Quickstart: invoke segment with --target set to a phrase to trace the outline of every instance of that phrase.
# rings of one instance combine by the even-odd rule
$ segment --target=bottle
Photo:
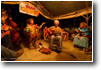
[[[28,34],[29,30],[29,27],[26,27],[26,31]]]

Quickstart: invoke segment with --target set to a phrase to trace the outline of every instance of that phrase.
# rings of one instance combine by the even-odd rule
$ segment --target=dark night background
[[[54,24],[53,20],[51,20],[47,19],[40,14],[38,17],[36,17],[25,14],[19,12],[19,5],[11,5],[5,4],[1,4],[1,9],[4,8],[4,10],[8,10],[8,7],[12,8],[11,9],[12,20],[18,24],[18,28],[19,26],[22,30],[26,25],[26,20],[29,18],[33,18],[34,20],[34,24],[36,24],[36,22],[39,26],[42,22],[46,22],[46,24],[42,27],[46,26],[49,27],[54,25]],[[71,27],[69,28],[74,27],[74,19],[75,19],[75,27],[79,27],[80,22],[84,22],[85,20],[85,18],[81,16],[76,18],[74,18],[66,19],[58,20],[60,21],[60,25],[58,25],[62,28],[67,27]],[[92,17],[90,17],[88,23],[89,25],[92,21]],[[8,12],[7,11],[7,13],[8,13]],[[89,13],[89,15],[90,15],[90,14]],[[85,15],[84,14],[84,16],[85,16]]]

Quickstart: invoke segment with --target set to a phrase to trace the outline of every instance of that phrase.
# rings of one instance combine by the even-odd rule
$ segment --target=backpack
[[[39,52],[46,54],[50,54],[51,53],[51,49],[47,48],[45,48],[43,47],[41,42],[39,42],[39,48],[40,46]]]
[[[43,53],[48,55],[49,54],[51,53],[51,49],[42,47],[43,48],[40,48],[39,52]]]

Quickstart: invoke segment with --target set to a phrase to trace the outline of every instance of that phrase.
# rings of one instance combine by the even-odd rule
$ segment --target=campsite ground
[[[21,46],[24,50],[24,53],[17,59],[14,61],[92,61],[92,52],[85,53],[84,51],[79,51],[79,49],[78,48],[74,48],[73,46],[73,42],[69,40],[67,41],[63,41],[63,45],[62,43],[63,47],[63,51],[67,51],[65,52],[60,52],[62,53],[57,53],[54,51],[50,52],[52,53],[47,55],[40,52],[39,53],[39,48],[35,49],[33,49],[29,50],[28,47],[25,47],[23,42],[22,44],[21,42]],[[43,46],[48,48],[49,47],[49,43],[47,43],[47,42],[43,40],[39,40],[39,43],[40,41],[43,45]],[[75,58],[70,55],[70,54],[72,54],[73,55],[77,57]],[[69,54],[67,53],[65,53],[67,52],[71,53]]]

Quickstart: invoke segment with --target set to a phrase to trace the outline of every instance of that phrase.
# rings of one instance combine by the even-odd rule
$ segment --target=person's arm
[[[46,30],[51,34],[53,33],[49,30],[53,28],[53,26],[50,27]]]
[[[84,36],[79,36],[78,39],[82,37],[86,37],[88,35],[82,35]]]
[[[42,23],[39,27],[39,29],[43,28],[41,27],[47,22],[42,22]]]
[[[49,28],[46,30],[49,31]]]
[[[13,28],[7,25],[7,27],[5,27],[5,30],[8,30]]]
[[[79,32],[78,29],[75,29],[76,32]]]
[[[26,31],[26,28],[22,29],[25,31]]]
[[[80,36],[82,37],[86,37],[88,35],[82,35],[84,36]]]
[[[9,26],[9,29],[11,29],[13,28]]]
[[[62,33],[61,27],[60,29],[60,33]]]
[[[26,31],[27,26],[29,28],[31,27],[28,25],[22,30]]]
[[[26,31],[26,28],[27,26],[22,30]]]
[[[81,36],[77,38],[86,37],[90,34],[89,33],[85,33],[84,36],[82,32],[82,36]]]

